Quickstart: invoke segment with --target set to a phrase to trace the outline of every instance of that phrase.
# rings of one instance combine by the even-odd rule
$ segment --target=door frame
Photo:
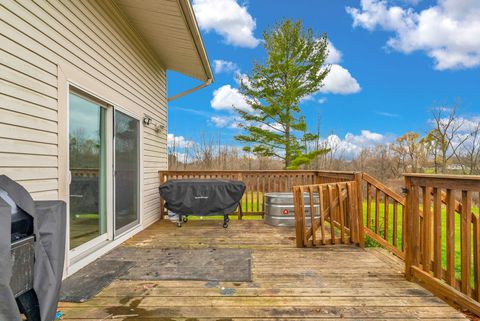
[[[143,162],[143,140],[142,119],[143,117],[131,111],[120,106],[113,106],[112,114],[112,157],[113,155],[112,171],[113,181],[112,179],[113,188],[112,192],[113,202],[112,204],[113,208],[113,239],[116,239],[128,233],[132,230],[143,224],[143,208],[142,204],[143,198],[143,173],[144,169]],[[115,200],[116,196],[115,194],[116,182],[114,173],[116,168],[115,157],[115,122],[115,111],[118,111],[134,119],[138,122],[137,142],[138,148],[138,155],[137,153],[138,161],[138,173],[137,177],[138,181],[137,194],[138,199],[137,208],[137,220],[124,226],[117,232],[115,224]]]
[[[138,225],[130,230],[121,235],[117,235],[114,240],[113,233],[109,237],[110,241],[106,241],[90,251],[85,252],[73,259],[69,250],[69,224],[68,219],[66,229],[67,235],[63,278],[66,278],[100,257],[141,231],[145,228],[144,224],[152,224],[150,220],[147,222],[144,217],[144,206],[143,202],[144,190],[144,150],[143,146],[145,131],[145,125],[142,126],[145,111],[143,107],[129,97],[114,89],[111,84],[107,84],[85,73],[80,69],[62,60],[58,62],[57,68],[58,78],[58,178],[58,197],[67,204],[67,213],[69,213],[69,151],[68,138],[69,134],[68,127],[69,92],[72,87],[100,100],[104,102],[110,106],[114,106],[128,112],[133,111],[136,118],[142,120],[140,128],[140,211],[140,221]],[[113,206],[113,199],[107,203],[107,206]],[[109,211],[113,212],[113,208],[108,208]],[[106,197],[112,197],[108,193]],[[111,178],[107,183],[112,182]]]
[[[66,131],[66,136],[67,146],[66,150],[67,166],[67,182],[66,191],[68,196],[70,195],[70,185],[72,178],[70,168],[70,145],[69,141],[70,127],[69,123],[70,109],[70,93],[75,94],[83,99],[90,101],[105,109],[105,120],[106,154],[105,166],[106,174],[105,206],[106,216],[106,232],[70,250],[70,201],[68,197],[67,203],[66,249],[68,252],[68,257],[69,261],[75,261],[89,254],[96,249],[103,243],[108,242],[113,240],[113,210],[112,206],[113,198],[113,174],[111,165],[113,160],[113,150],[112,145],[113,139],[110,139],[108,135],[112,132],[112,124],[113,108],[103,99],[89,92],[74,84],[69,83],[67,93],[67,103],[66,114],[67,118]]]
[[[111,242],[116,246],[117,240],[123,242],[125,238],[137,233],[142,227],[144,219],[143,215],[144,163],[143,136],[144,132],[142,124],[143,115],[136,113],[105,98],[96,94],[92,91],[69,79],[66,82],[66,104],[65,113],[62,118],[66,120],[64,140],[66,141],[65,151],[66,165],[66,176],[65,189],[67,208],[66,245],[66,267],[68,273],[71,265],[89,257],[97,257],[103,254],[103,250],[110,247]],[[69,118],[70,102],[69,97],[71,91],[83,98],[91,101],[101,106],[106,109],[105,119],[106,142],[107,153],[106,158],[107,165],[106,166],[106,187],[107,237],[103,236],[96,238],[81,245],[74,249],[70,250],[70,221],[69,217],[70,209],[70,204],[69,200],[71,176],[69,165]],[[138,144],[139,148],[138,159],[138,199],[138,220],[121,229],[118,234],[115,230],[115,196],[114,173],[115,168],[114,157],[114,115],[115,109],[135,119],[139,122],[138,135]],[[75,267],[74,271],[79,270]]]

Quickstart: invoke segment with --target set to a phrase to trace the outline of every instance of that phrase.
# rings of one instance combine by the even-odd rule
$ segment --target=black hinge
[[[402,192],[403,194],[407,194],[409,192],[408,188],[404,187],[402,187]]]

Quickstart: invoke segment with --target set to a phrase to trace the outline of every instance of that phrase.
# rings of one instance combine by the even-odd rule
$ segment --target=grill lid
[[[246,187],[244,183],[240,181],[208,179],[181,179],[179,180],[170,180],[160,186],[160,195],[166,200],[165,207],[172,212],[183,215],[224,215],[234,212],[242,197]]]

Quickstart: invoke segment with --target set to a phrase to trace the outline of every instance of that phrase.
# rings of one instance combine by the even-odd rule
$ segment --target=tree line
[[[341,170],[364,171],[382,180],[392,179],[401,177],[403,173],[428,173],[451,174],[480,175],[480,118],[467,119],[458,115],[457,107],[434,106],[431,111],[430,128],[423,134],[411,131],[405,133],[397,138],[392,142],[365,147],[355,154],[349,155],[342,147],[340,143],[318,136],[317,140],[310,144],[309,151],[319,150],[328,152],[318,153],[310,164],[303,164],[298,168],[322,170]],[[173,170],[249,170],[280,169],[284,167],[283,159],[273,156],[262,156],[222,142],[221,133],[214,135],[201,134],[198,142],[181,148],[173,143],[169,147],[169,168]]]

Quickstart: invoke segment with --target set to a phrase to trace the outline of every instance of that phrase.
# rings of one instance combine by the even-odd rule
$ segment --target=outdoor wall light
[[[165,128],[165,126],[160,124],[155,126],[155,130],[157,134],[161,131],[163,131]]]
[[[149,126],[151,124],[152,120],[152,118],[149,118],[151,117],[145,115],[143,119],[143,123],[145,126]]]
[[[146,127],[147,126],[153,125],[153,128],[154,130],[157,134],[164,130],[165,130],[165,126],[162,124],[157,124],[153,123],[153,119],[150,117],[146,115],[145,115],[143,119],[143,123]]]

